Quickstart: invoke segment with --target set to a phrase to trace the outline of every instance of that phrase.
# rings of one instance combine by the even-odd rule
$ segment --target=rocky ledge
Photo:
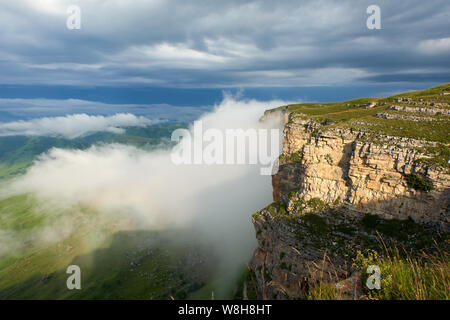
[[[276,112],[284,112],[286,121],[284,130],[283,151],[279,161],[279,170],[272,178],[274,203],[254,214],[253,219],[258,245],[252,260],[251,267],[255,280],[258,297],[264,299],[281,299],[304,298],[314,281],[330,281],[338,279],[348,282],[356,276],[352,262],[358,251],[379,247],[380,239],[386,243],[415,250],[430,247],[436,239],[447,239],[450,228],[450,177],[448,167],[448,142],[427,140],[408,136],[394,136],[382,131],[375,133],[370,125],[370,120],[380,128],[378,121],[386,121],[391,131],[394,123],[389,119],[371,120],[377,118],[378,111],[351,124],[337,121],[336,112],[329,119],[324,119],[323,112],[316,111],[320,116],[311,116],[311,105],[277,108]],[[430,163],[427,159],[432,158],[428,151],[438,149],[444,160]],[[366,110],[384,111],[390,107],[387,103]],[[408,118],[394,122],[401,129],[409,123]],[[395,98],[402,102],[406,99],[409,104],[414,104],[414,99],[406,98]],[[424,96],[425,101],[431,105],[429,96]],[[333,110],[342,107],[333,105],[328,107]],[[269,117],[271,112],[267,112],[264,117]],[[354,124],[363,124],[355,129]],[[327,108],[319,104],[316,108]]]

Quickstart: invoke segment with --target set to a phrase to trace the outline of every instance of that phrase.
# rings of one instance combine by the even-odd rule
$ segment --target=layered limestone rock
[[[376,141],[365,141],[365,132],[353,132],[349,129],[331,129],[321,134],[313,123],[307,120],[289,121],[284,128],[283,155],[281,156],[279,172],[273,176],[274,195],[275,201],[280,200],[291,191],[295,191],[298,199],[308,200],[318,198],[327,203],[342,203],[347,205],[348,209],[356,212],[377,214],[385,218],[405,219],[410,217],[417,222],[431,224],[442,230],[448,231],[450,222],[448,212],[450,201],[450,175],[442,168],[425,165],[416,160],[423,158],[418,151],[433,144],[411,139],[382,136],[377,137]],[[434,189],[426,192],[408,186],[408,176],[412,173],[416,173],[433,185]],[[292,154],[298,154],[297,161],[291,161]]]
[[[272,178],[274,204],[255,214],[253,220],[259,245],[252,260],[252,268],[256,277],[259,295],[263,299],[298,298],[305,297],[312,282],[322,279],[344,279],[352,274],[352,259],[358,250],[369,248],[377,244],[378,229],[384,230],[383,238],[387,241],[400,241],[417,246],[422,238],[414,238],[423,232],[430,234],[449,231],[450,177],[446,169],[424,164],[420,159],[427,157],[420,151],[436,144],[431,142],[381,135],[374,137],[363,131],[354,131],[348,128],[332,127],[322,131],[320,124],[299,115],[286,113],[283,146],[279,170]],[[418,188],[410,182],[413,177],[428,187]]]
[[[443,119],[438,118],[426,117],[413,116],[409,116],[401,114],[387,113],[380,113],[376,115],[376,117],[384,119],[390,119],[403,120],[421,122],[442,121],[448,121],[448,119],[446,118],[441,118]]]

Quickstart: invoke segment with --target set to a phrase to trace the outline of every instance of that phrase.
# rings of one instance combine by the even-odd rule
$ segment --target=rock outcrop
[[[274,203],[253,215],[253,220],[259,245],[252,260],[252,267],[256,280],[260,299],[304,298],[308,294],[308,289],[314,281],[346,279],[355,272],[351,262],[357,251],[376,246],[381,233],[384,241],[405,244],[411,246],[426,246],[423,234],[431,235],[450,232],[450,176],[446,167],[429,165],[425,160],[428,156],[422,151],[436,146],[435,142],[380,134],[374,137],[373,133],[341,126],[329,126],[322,130],[322,124],[301,114],[293,114],[285,107],[286,121],[284,131],[283,152],[280,157],[279,170],[272,178]]]
[[[279,172],[273,176],[274,196],[275,201],[283,200],[288,205],[287,194],[294,190],[296,199],[309,200],[316,197],[327,203],[344,203],[349,211],[376,214],[388,219],[394,218],[403,219],[410,217],[417,222],[432,224],[439,229],[448,231],[450,221],[447,210],[450,203],[450,175],[441,168],[428,166],[417,161],[423,156],[416,151],[428,147],[430,143],[418,140],[384,136],[378,136],[376,142],[364,141],[365,132],[353,132],[348,129],[332,129],[320,134],[316,133],[315,128],[308,120],[287,123],[284,130],[283,153],[281,159]],[[427,192],[408,186],[408,175],[416,173],[433,184],[434,189]],[[283,161],[292,154],[298,154],[298,161]]]

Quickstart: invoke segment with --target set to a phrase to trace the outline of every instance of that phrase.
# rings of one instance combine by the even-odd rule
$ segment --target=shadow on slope
[[[68,265],[78,265],[81,270],[81,290],[68,290],[66,284],[67,278],[71,275],[66,273],[66,269],[50,272],[44,270],[36,272],[25,280],[8,287],[0,289],[0,299],[168,299],[172,297],[176,299],[186,298],[188,294],[199,289],[205,285],[217,263],[213,252],[204,245],[202,245],[188,232],[177,230],[172,230],[163,232],[151,231],[123,231],[115,233],[112,237],[110,244],[107,248],[100,248],[88,254],[76,256]],[[14,277],[26,272],[12,265],[9,272],[3,276]],[[47,255],[40,255],[48,260],[46,264],[53,264],[61,255]],[[61,251],[70,250],[65,243],[56,244]],[[29,263],[33,263],[33,257],[37,254],[32,254],[29,258]]]

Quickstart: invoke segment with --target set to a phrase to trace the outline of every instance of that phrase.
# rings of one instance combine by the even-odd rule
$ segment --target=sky
[[[14,108],[15,99],[26,99],[44,109],[52,101],[70,102],[76,100],[92,103],[131,105],[140,104],[157,105],[163,110],[165,105],[189,108],[184,110],[192,113],[191,107],[206,107],[220,102],[225,92],[236,93],[243,97],[264,100],[280,99],[292,101],[334,101],[366,96],[383,96],[407,90],[420,89],[450,81],[450,2],[446,0],[430,0],[426,2],[415,0],[335,0],[250,1],[240,0],[215,1],[135,0],[0,0],[0,120],[16,119],[22,115],[1,108]],[[367,7],[375,3],[381,10],[381,30],[367,29]],[[67,10],[71,4],[80,7],[80,29],[67,29],[67,21],[70,15]]]

